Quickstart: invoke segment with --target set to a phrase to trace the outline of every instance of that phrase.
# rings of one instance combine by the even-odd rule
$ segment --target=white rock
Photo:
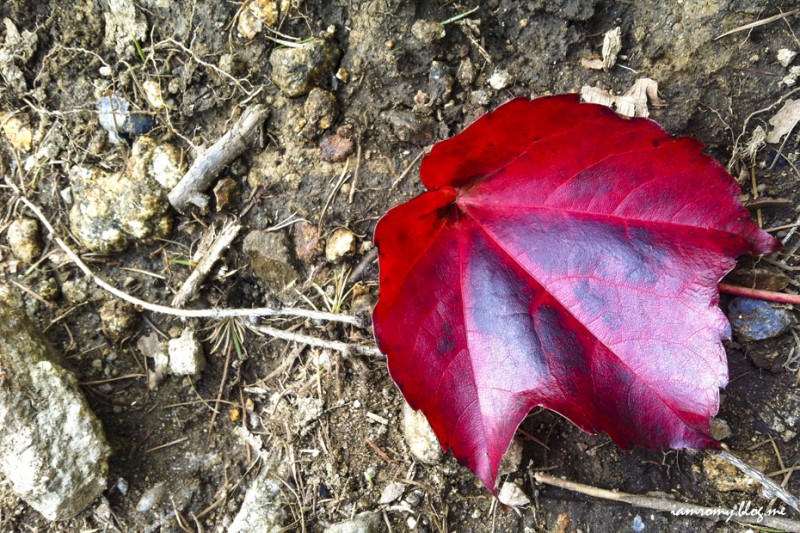
[[[780,64],[784,67],[788,67],[792,62],[796,56],[798,52],[784,48],[777,51],[777,59]]]
[[[495,70],[491,77],[489,78],[488,83],[492,88],[496,90],[500,90],[505,88],[511,84],[512,80],[511,76],[507,70],[499,69],[495,69]]]
[[[355,234],[348,229],[344,228],[339,228],[333,232],[327,240],[325,251],[326,259],[331,262],[335,262],[346,256],[354,253],[356,248],[356,239]]]
[[[519,486],[512,482],[505,482],[501,488],[498,499],[501,503],[510,507],[521,507],[530,504],[530,499],[525,494]]]
[[[403,494],[405,489],[405,485],[400,482],[390,482],[384,489],[381,494],[379,502],[380,505],[391,503],[395,501],[400,498]]]
[[[442,458],[442,450],[436,435],[422,412],[413,410],[406,402],[403,408],[403,431],[406,442],[412,455],[421,462],[432,465],[438,464]]]
[[[39,237],[39,225],[37,220],[24,217],[15,219],[9,227],[7,233],[7,240],[13,254],[22,261],[29,264],[34,262],[42,253],[42,246]]]
[[[162,92],[159,83],[154,80],[145,80],[142,84],[146,98],[152,107],[156,109],[160,109],[166,105],[163,99]]]
[[[206,362],[202,346],[200,342],[195,338],[195,334],[193,330],[186,328],[179,338],[170,340],[168,345],[170,372],[176,375],[192,375],[199,374],[205,368]]]
[[[73,376],[55,362],[58,358],[42,336],[39,329],[22,311],[20,298],[8,286],[0,284],[0,368],[5,377],[0,377],[0,476],[6,479],[15,493],[49,520],[63,520],[72,518],[94,502],[107,486],[107,459],[111,450],[107,443],[100,423],[88,406]]]
[[[279,483],[265,474],[261,474],[248,489],[241,507],[227,533],[246,533],[256,531],[267,533],[277,533],[283,530],[288,517]]]

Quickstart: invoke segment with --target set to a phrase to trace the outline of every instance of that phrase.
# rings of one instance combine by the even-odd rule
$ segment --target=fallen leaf
[[[800,119],[800,99],[795,100],[787,100],[784,105],[769,121],[772,126],[771,131],[767,134],[766,139],[767,143],[775,144],[781,142],[782,138],[790,133],[794,128]]]
[[[581,88],[581,97],[585,102],[598,104],[615,109],[618,113],[630,117],[642,117],[647,118],[649,115],[648,100],[653,107],[666,107],[666,103],[658,97],[658,83],[650,78],[641,78],[636,80],[630,90],[623,95],[614,95],[603,89],[587,86]]]
[[[726,385],[728,373],[721,339],[730,335],[730,326],[718,306],[717,282],[734,266],[737,254],[775,251],[780,244],[754,224],[738,199],[739,187],[717,162],[702,153],[703,144],[690,138],[671,139],[654,121],[621,118],[605,107],[580,103],[574,94],[534,99],[515,99],[481,118],[459,135],[437,144],[421,164],[421,180],[429,191],[391,210],[378,224],[375,236],[380,258],[380,299],[372,316],[378,347],[387,355],[389,371],[412,408],[423,411],[443,447],[474,472],[489,490],[496,491],[498,465],[522,420],[535,405],[555,410],[589,433],[606,432],[621,447],[641,446],[656,449],[719,446],[708,434],[710,417],[718,411],[719,387]]]

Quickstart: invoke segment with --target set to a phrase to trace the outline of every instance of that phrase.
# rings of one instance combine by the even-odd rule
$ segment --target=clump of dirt
[[[125,310],[130,324],[109,335],[108,293],[87,280],[44,227],[30,238],[41,251],[18,257],[8,227],[32,215],[8,186],[0,189],[0,273],[27,295],[26,306],[78,380],[113,449],[106,493],[74,520],[50,524],[0,482],[0,530],[225,531],[234,521],[256,478],[273,499],[270,513],[284,530],[319,531],[365,512],[363,523],[419,532],[538,531],[694,531],[729,527],[610,503],[534,483],[532,472],[541,470],[587,484],[637,493],[659,491],[686,502],[729,508],[746,499],[767,506],[756,490],[720,493],[711,481],[701,453],[618,450],[607,437],[586,435],[549,411],[535,410],[522,425],[522,462],[502,480],[516,483],[533,502],[518,513],[497,506],[492,496],[448,454],[431,464],[415,459],[403,434],[403,400],[375,349],[367,317],[377,298],[377,267],[371,235],[383,212],[423,191],[416,172],[425,148],[458,132],[483,113],[514,97],[576,92],[586,85],[621,96],[641,77],[655,80],[664,105],[648,111],[673,134],[697,136],[743,183],[744,199],[789,199],[760,209],[758,216],[765,229],[796,224],[799,197],[798,134],[790,132],[783,145],[757,143],[751,158],[739,157],[757,126],[764,127],[792,88],[784,81],[793,65],[778,62],[778,49],[800,50],[798,17],[790,16],[716,40],[725,31],[790,10],[791,2],[737,2],[614,3],[595,0],[488,0],[475,7],[458,2],[351,1],[346,3],[294,0],[225,3],[110,0],[68,2],[15,0],[0,4],[0,175],[33,201],[96,274],[114,286],[145,301],[167,305],[196,266],[207,226],[235,218],[245,229],[210,271],[189,305],[196,309],[294,306],[356,316],[351,323],[281,315],[255,322],[245,318],[187,319],[134,307]],[[800,459],[796,433],[798,346],[795,328],[755,345],[735,337],[728,347],[731,383],[724,392],[720,416],[732,430],[725,442],[734,450],[767,450],[783,472]],[[74,168],[116,177],[141,164],[136,146],[169,146],[176,166],[188,164],[229,130],[245,108],[264,103],[271,113],[256,143],[218,175],[224,185],[207,210],[181,214],[167,207],[153,182],[152,203],[143,206],[141,185],[92,181],[74,189]],[[203,344],[208,363],[200,375],[169,375],[151,391],[147,377],[155,361],[136,346],[141,337],[180,338],[188,322]],[[87,195],[112,192],[133,216],[148,207],[155,217],[124,233],[124,245],[94,247],[77,228],[93,222],[75,211]],[[798,286],[796,255],[800,237],[790,227],[774,230],[787,252],[759,263],[760,278],[787,278],[786,291]],[[100,99],[122,98],[136,114],[153,119],[150,131],[120,128],[118,145],[100,122]],[[601,55],[604,34],[618,26],[622,45],[613,67],[597,70],[585,68],[580,60]],[[754,353],[777,353],[764,372],[751,358]],[[792,475],[786,485],[797,494],[800,482]]]

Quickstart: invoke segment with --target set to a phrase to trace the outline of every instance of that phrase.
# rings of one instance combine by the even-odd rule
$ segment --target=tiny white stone
[[[442,458],[442,450],[437,437],[426,418],[424,414],[420,411],[414,411],[406,402],[403,409],[403,431],[406,442],[412,455],[421,462],[428,464],[438,464]]]
[[[784,67],[788,67],[792,62],[796,56],[798,52],[784,48],[777,51],[777,59],[780,64]]]
[[[492,88],[496,90],[500,90],[505,88],[511,84],[511,76],[506,70],[500,69],[495,69],[495,70],[491,77],[489,78],[488,83]]]
[[[333,232],[327,241],[325,252],[327,261],[335,262],[346,256],[354,253],[356,248],[356,239],[355,234],[346,228],[339,228]]]
[[[404,484],[400,482],[392,482],[387,485],[382,492],[380,497],[379,504],[388,504],[393,502],[400,498],[403,495],[405,488]]]
[[[519,486],[512,482],[505,482],[502,487],[498,496],[498,500],[505,505],[512,507],[521,507],[530,504],[530,499],[525,494]]]
[[[170,370],[172,374],[179,375],[194,375],[199,373],[204,369],[206,362],[201,344],[195,337],[194,331],[190,329],[185,329],[179,338],[170,340],[168,346]]]

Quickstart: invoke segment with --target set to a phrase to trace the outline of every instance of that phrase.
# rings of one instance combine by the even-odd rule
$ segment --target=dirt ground
[[[380,215],[424,190],[418,179],[419,156],[425,148],[458,132],[482,114],[513,97],[576,92],[586,85],[624,94],[638,78],[653,78],[666,105],[649,111],[671,134],[695,136],[725,166],[780,107],[770,107],[795,87],[783,80],[791,71],[776,60],[778,49],[800,50],[800,17],[790,16],[716,40],[726,31],[800,7],[790,0],[638,2],[489,0],[484,2],[379,0],[252,2],[265,9],[280,5],[273,26],[242,36],[240,1],[6,0],[0,3],[0,19],[8,19],[25,41],[6,58],[0,78],[0,113],[20,118],[33,135],[27,147],[0,133],[0,172],[22,188],[99,277],[145,301],[167,305],[192,270],[191,256],[206,228],[216,221],[236,219],[244,226],[189,308],[244,308],[288,305],[367,317],[379,294],[371,237]],[[412,459],[401,428],[403,401],[381,357],[308,346],[254,334],[246,320],[193,320],[209,359],[200,376],[169,376],[151,391],[147,383],[147,359],[136,345],[144,335],[174,336],[185,324],[178,318],[136,309],[135,322],[114,335],[99,310],[112,297],[86,279],[43,230],[43,259],[30,266],[12,256],[5,234],[11,221],[30,214],[5,185],[0,190],[0,273],[27,291],[28,307],[50,341],[65,355],[112,446],[108,489],[97,503],[72,520],[50,524],[0,482],[0,531],[226,531],[259,469],[270,467],[256,448],[275,458],[287,531],[321,531],[362,511],[382,512],[386,530],[427,532],[548,531],[744,531],[746,526],[670,515],[600,500],[534,483],[532,473],[540,470],[585,484],[640,494],[655,493],[706,506],[731,508],[743,500],[768,505],[756,488],[722,492],[718,473],[699,452],[620,451],[607,437],[586,435],[556,414],[536,409],[522,425],[522,464],[503,480],[515,481],[533,502],[517,511],[500,508],[473,475],[449,456],[433,467]],[[270,113],[257,143],[220,173],[230,187],[230,198],[213,197],[209,212],[169,213],[171,230],[145,238],[131,238],[122,251],[94,253],[75,238],[64,191],[76,166],[116,173],[130,160],[133,132],[114,145],[98,120],[97,100],[113,93],[155,121],[148,137],[175,147],[185,163],[227,131],[245,108],[265,103]],[[800,343],[793,330],[765,341],[727,343],[731,382],[723,393],[720,416],[731,429],[725,443],[772,473],[800,463],[798,368],[790,359]],[[788,201],[760,209],[764,228],[795,223],[800,209],[798,132],[792,133],[778,155],[779,144],[765,145],[750,159],[737,159],[733,173],[745,172],[743,201],[759,196]],[[274,83],[270,55],[285,42],[323,35],[344,53],[313,83],[335,94],[337,112],[314,124],[304,96],[289,96]],[[256,269],[243,241],[248,233],[282,224],[289,264],[298,279],[281,292]],[[374,347],[371,328],[294,318],[271,318],[265,323],[282,330],[365,347]],[[738,279],[785,280],[781,290],[798,291],[798,236],[781,229],[787,250],[754,267],[745,260]],[[605,32],[620,26],[622,47],[616,65],[606,70],[586,69],[581,60],[600,57]],[[321,161],[320,138],[344,126],[356,149],[337,162]],[[330,260],[323,243],[342,227],[356,235],[354,251]],[[445,21],[475,9],[473,13],[444,25],[445,36],[437,41],[411,31],[416,20]],[[166,490],[150,510],[136,511],[142,494],[163,482]],[[387,484],[402,481],[404,495],[390,504],[378,503]],[[788,476],[786,487],[800,494],[800,476]],[[317,245],[296,228],[322,232]],[[8,22],[0,28],[0,44],[13,34]],[[508,75],[502,83],[489,81],[500,70]]]

